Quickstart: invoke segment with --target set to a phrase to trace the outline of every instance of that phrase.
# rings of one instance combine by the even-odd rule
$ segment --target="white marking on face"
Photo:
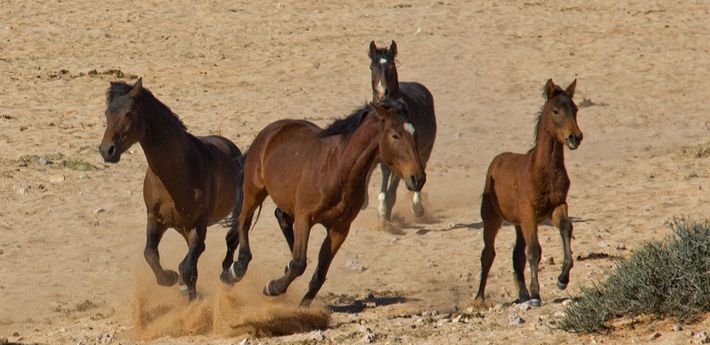
[[[382,58],[379,60],[380,64],[384,64],[387,63],[387,59],[383,58]]]
[[[406,122],[404,125],[404,127],[405,131],[406,131],[412,135],[416,134],[415,133],[415,128],[413,124],[409,122]]]
[[[380,95],[384,94],[385,90],[385,88],[382,82],[382,80],[379,80],[377,85],[376,86],[376,90]]]

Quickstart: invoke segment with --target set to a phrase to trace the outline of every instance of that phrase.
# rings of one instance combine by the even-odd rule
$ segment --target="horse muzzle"
[[[113,143],[105,144],[102,143],[99,148],[99,152],[106,163],[116,163],[120,161],[121,156],[121,152],[117,146]]]
[[[582,135],[581,131],[579,135],[571,134],[567,137],[566,142],[567,146],[572,150],[576,150],[581,144],[581,142],[583,138],[583,133]]]

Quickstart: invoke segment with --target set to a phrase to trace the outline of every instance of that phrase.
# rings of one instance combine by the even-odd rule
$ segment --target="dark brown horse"
[[[373,98],[373,102],[378,102],[386,98],[401,99],[407,104],[410,114],[410,118],[413,125],[409,130],[415,135],[420,159],[424,165],[428,162],[434,145],[437,129],[433,98],[430,92],[424,85],[414,82],[399,82],[395,61],[397,50],[396,42],[392,41],[389,48],[378,48],[373,40],[369,48],[369,52]],[[378,214],[386,220],[391,221],[392,209],[396,199],[397,190],[400,180],[398,176],[392,174],[390,167],[385,164],[380,164],[382,175],[381,191],[378,197],[379,202],[378,209]],[[412,210],[416,217],[421,217],[424,213],[420,191],[416,191],[413,197]]]
[[[536,128],[535,146],[526,154],[503,153],[494,158],[489,167],[482,197],[481,214],[484,225],[484,248],[481,255],[481,271],[480,284],[476,299],[477,304],[483,304],[487,277],[495,256],[495,238],[503,219],[515,225],[516,233],[516,242],[513,252],[513,264],[518,291],[518,302],[527,302],[534,306],[540,306],[538,271],[541,254],[537,228],[542,221],[549,219],[553,225],[559,228],[563,246],[564,260],[557,284],[559,289],[565,289],[569,282],[569,274],[573,264],[570,245],[573,226],[568,216],[568,208],[566,199],[570,183],[564,163],[564,146],[574,150],[581,144],[583,135],[577,124],[577,107],[572,99],[575,91],[576,79],[564,90],[550,80],[545,84],[544,93],[546,101],[538,117]],[[526,257],[530,266],[531,275],[530,290],[526,288],[524,272]]]
[[[425,183],[425,171],[418,154],[414,136],[408,129],[410,125],[406,104],[388,99],[379,104],[362,107],[346,118],[336,121],[324,130],[309,121],[281,120],[268,125],[258,134],[246,155],[242,185],[243,191],[238,190],[233,216],[236,220],[227,237],[227,254],[223,263],[222,281],[232,284],[243,277],[252,258],[248,234],[254,213],[269,194],[283,215],[282,229],[292,253],[292,259],[287,266],[283,277],[269,282],[264,289],[264,295],[273,296],[284,293],[293,280],[305,272],[307,247],[311,226],[321,223],[327,230],[327,235],[321,247],[317,267],[301,304],[309,305],[323,284],[332,260],[349,233],[351,223],[357,215],[364,201],[367,175],[377,158],[391,166],[394,172],[404,177],[409,190],[419,191]],[[233,253],[239,245],[238,261],[233,262]]]
[[[144,182],[143,192],[147,213],[147,237],[144,256],[154,273],[159,285],[170,286],[180,281],[180,290],[192,299],[196,298],[197,260],[205,248],[204,242],[207,226],[217,222],[229,215],[234,206],[234,193],[237,177],[241,170],[241,152],[231,141],[219,136],[196,137],[187,132],[185,126],[171,110],[154,97],[150,91],[142,87],[142,82],[140,78],[133,86],[120,82],[112,82],[107,94],[107,127],[99,150],[105,162],[118,163],[122,153],[138,141],[146,156],[148,167]],[[179,273],[161,268],[158,247],[166,228],[175,228],[185,239],[189,248],[187,255],[179,266]]]

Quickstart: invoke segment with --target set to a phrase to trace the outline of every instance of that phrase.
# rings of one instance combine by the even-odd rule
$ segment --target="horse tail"
[[[238,172],[236,180],[235,196],[235,200],[233,209],[231,215],[224,219],[221,223],[221,225],[227,228],[233,228],[238,225],[238,219],[242,208],[244,196],[244,165],[246,158],[246,152],[235,159],[238,166]]]

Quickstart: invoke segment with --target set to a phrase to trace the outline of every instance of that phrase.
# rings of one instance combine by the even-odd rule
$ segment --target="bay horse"
[[[365,106],[323,129],[308,121],[296,120],[280,120],[267,125],[257,136],[246,154],[242,184],[238,182],[232,227],[227,236],[227,253],[223,263],[222,281],[231,284],[243,279],[252,257],[248,234],[254,213],[269,194],[287,223],[280,225],[293,255],[282,277],[271,281],[265,286],[263,293],[269,297],[283,294],[293,280],[304,273],[307,262],[306,258],[309,235],[312,225],[321,224],[328,230],[321,247],[317,266],[301,304],[309,305],[323,284],[331,261],[348,235],[351,224],[359,212],[364,200],[368,172],[377,159],[391,166],[394,172],[404,177],[407,188],[413,191],[420,191],[426,180],[425,172],[412,131],[406,104],[400,101],[386,99],[379,103]],[[233,262],[234,250],[239,249],[237,262]]]
[[[583,135],[577,124],[577,107],[573,100],[576,84],[576,79],[564,90],[549,79],[544,88],[544,96],[546,100],[538,116],[535,131],[535,146],[526,154],[502,153],[494,158],[488,169],[481,205],[481,215],[484,225],[480,283],[476,301],[479,305],[483,304],[487,277],[495,256],[495,238],[503,220],[515,225],[516,241],[513,253],[513,264],[518,293],[518,303],[526,302],[533,306],[540,306],[538,275],[538,268],[542,252],[538,236],[538,224],[548,219],[559,229],[563,246],[564,258],[561,272],[557,281],[557,287],[563,291],[569,283],[569,274],[573,264],[570,244],[573,226],[568,216],[567,194],[570,186],[570,181],[564,163],[564,145],[573,151],[580,146]],[[529,264],[531,273],[530,290],[526,288],[524,272],[526,256]]]
[[[370,66],[371,71],[372,101],[376,103],[386,98],[401,99],[407,104],[413,126],[412,130],[415,134],[420,159],[423,164],[427,163],[430,157],[436,136],[437,128],[433,97],[429,90],[422,84],[415,82],[399,82],[395,60],[397,53],[397,42],[392,41],[389,48],[378,48],[373,40],[371,41],[368,55],[371,61]],[[387,221],[391,221],[392,211],[397,195],[397,189],[401,179],[385,164],[380,164],[382,176],[381,190],[379,196],[378,215]],[[416,191],[413,196],[412,211],[417,218],[425,215],[421,197],[421,191]]]
[[[241,172],[241,153],[237,146],[227,139],[220,136],[196,137],[189,133],[179,118],[147,89],[142,87],[142,78],[132,86],[122,82],[111,82],[107,94],[107,108],[105,112],[107,125],[99,150],[105,162],[117,163],[128,148],[138,142],[144,151],[148,165],[143,187],[143,195],[147,213],[147,234],[144,256],[155,275],[158,285],[171,286],[178,282],[180,290],[192,300],[196,298],[197,262],[205,248],[204,244],[207,226],[214,224],[228,216],[233,208],[237,177]],[[160,263],[158,247],[166,228],[174,228],[183,236],[188,245],[188,253],[179,265],[179,275],[175,271],[163,269]]]

